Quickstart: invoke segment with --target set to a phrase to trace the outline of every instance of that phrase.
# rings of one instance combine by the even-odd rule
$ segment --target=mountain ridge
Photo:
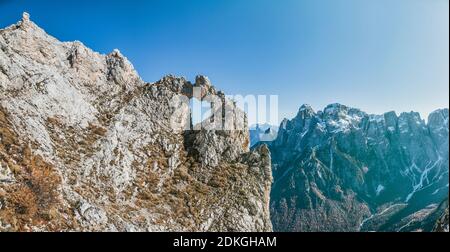
[[[61,42],[49,35],[30,20],[29,15],[24,13],[22,20],[0,31],[0,231],[272,231],[269,213],[269,197],[272,178],[271,174],[270,153],[265,145],[251,152],[248,147],[249,137],[247,128],[235,131],[175,130],[171,127],[173,114],[179,113],[170,101],[179,96],[193,97],[193,87],[199,88],[202,95],[219,95],[206,76],[197,76],[195,83],[173,76],[167,76],[154,83],[146,83],[139,76],[130,62],[117,50],[105,55],[93,51],[79,42]],[[189,123],[189,112],[177,117],[181,126]],[[243,112],[237,110],[233,123],[238,123]]]
[[[322,111],[315,111],[308,105],[301,106],[296,117],[291,120],[284,120],[281,124],[277,139],[268,144],[272,154],[274,181],[271,198],[271,212],[274,229],[278,231],[379,231],[400,230],[407,231],[407,227],[432,212],[448,195],[448,109],[439,109],[430,114],[427,125],[417,112],[397,114],[393,112],[388,112],[382,115],[370,115],[360,110],[340,104],[330,104]],[[417,211],[423,211],[420,215]]]

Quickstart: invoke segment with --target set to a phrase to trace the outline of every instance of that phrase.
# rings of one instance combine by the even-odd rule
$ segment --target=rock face
[[[392,112],[381,115],[369,115],[359,110],[338,104],[334,104],[316,113],[309,105],[302,106],[296,118],[284,121],[281,125],[277,139],[268,145],[272,155],[274,182],[271,197],[271,212],[274,229],[278,231],[410,231],[414,223],[420,223],[436,210],[441,202],[448,197],[449,164],[448,153],[448,109],[438,110],[431,114],[427,125],[420,117],[418,113],[404,113],[399,116]],[[432,227],[426,229],[418,227],[413,230],[431,231]]]
[[[0,31],[0,231],[272,231],[269,213],[269,197],[272,180],[270,154],[266,146],[261,146],[250,152],[248,129],[237,131],[177,131],[170,127],[171,117],[176,111],[169,101],[178,94],[193,97],[192,90],[195,86],[202,90],[202,95],[218,94],[207,78],[199,75],[195,84],[169,75],[156,83],[144,83],[128,60],[117,50],[107,55],[102,55],[92,51],[79,42],[61,42],[50,36],[28,19],[25,13],[22,21]],[[187,110],[179,118],[181,124],[189,124],[189,114]]]
[[[440,208],[443,209],[439,218],[434,227],[433,231],[438,232],[449,232],[449,207],[448,198],[441,206]]]

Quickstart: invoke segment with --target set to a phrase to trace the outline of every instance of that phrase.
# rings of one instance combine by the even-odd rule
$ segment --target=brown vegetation
[[[25,143],[24,139],[19,140],[8,120],[8,113],[0,106],[0,162],[13,172],[15,180],[11,183],[0,184],[0,199],[7,207],[0,209],[0,219],[4,225],[7,224],[12,231],[32,231],[27,228],[32,225],[38,225],[44,222],[49,222],[48,227],[57,226],[62,227],[63,221],[59,220],[60,216],[58,206],[59,199],[58,192],[61,181],[60,177],[55,170],[53,166],[45,161],[41,156],[33,154],[29,143]]]

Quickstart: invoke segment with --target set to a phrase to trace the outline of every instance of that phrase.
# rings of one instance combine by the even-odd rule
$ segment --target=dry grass
[[[59,118],[47,118],[46,125],[53,143],[56,147],[56,151],[59,158],[64,161],[66,165],[73,166],[78,165],[81,159],[80,154],[90,158],[98,149],[95,144],[97,141],[106,136],[107,130],[103,127],[90,123],[85,132],[79,133],[80,131],[71,126],[64,125]]]
[[[106,135],[107,131],[108,130],[100,126],[95,125],[90,123],[88,129],[90,133],[95,135],[100,136],[102,137]]]
[[[59,204],[58,192],[61,179],[59,175],[51,164],[46,162],[41,156],[33,154],[29,144],[25,143],[22,138],[20,142],[16,133],[12,130],[12,126],[8,120],[8,113],[0,106],[0,162],[7,164],[7,166],[14,173],[15,179],[15,183],[9,184],[0,184],[0,188],[3,193],[0,193],[0,199],[5,205],[0,211],[0,218],[2,222],[11,225],[12,231],[31,231],[27,228],[32,225],[39,225],[46,222],[49,228],[61,228],[65,225],[60,213],[64,211],[58,208]]]

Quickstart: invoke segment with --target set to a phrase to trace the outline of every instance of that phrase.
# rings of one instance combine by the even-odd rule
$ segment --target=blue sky
[[[183,76],[193,80],[196,74],[204,74],[210,77],[214,84],[228,94],[279,95],[280,119],[295,116],[301,104],[307,103],[318,109],[337,102],[362,109],[370,113],[380,113],[392,110],[400,112],[414,110],[426,115],[435,109],[449,106],[449,0],[229,0],[205,0],[95,1],[60,1],[0,0],[0,27],[17,22],[23,11],[28,11],[34,21],[52,35],[63,41],[79,40],[96,51],[107,53],[117,48],[130,59],[144,80],[152,83],[168,73]]]

